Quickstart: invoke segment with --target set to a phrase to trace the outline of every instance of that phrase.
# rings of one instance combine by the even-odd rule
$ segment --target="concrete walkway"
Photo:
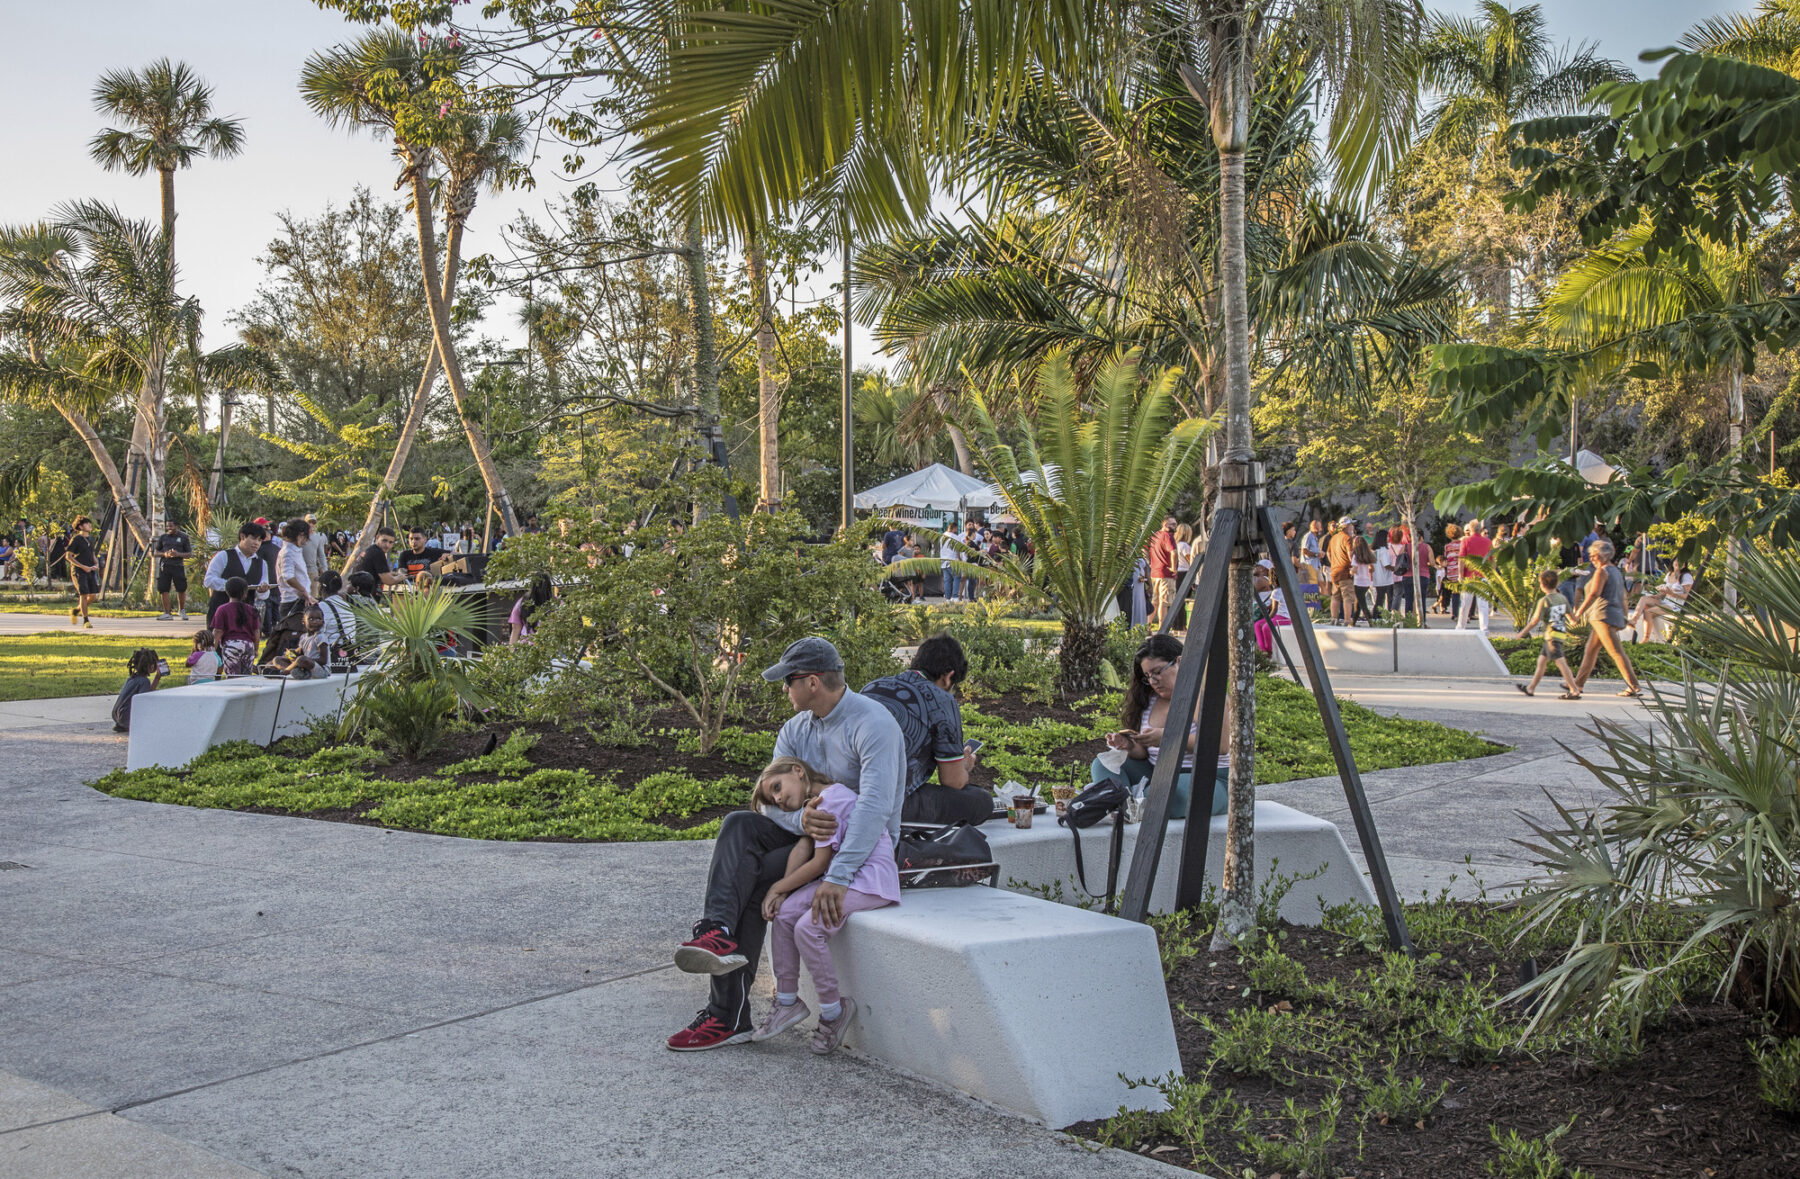
[[[1137,1156],[1095,1150],[848,1054],[817,1060],[798,1038],[695,1055],[669,1054],[660,1042],[703,1002],[700,981],[671,970],[668,953],[692,921],[710,846],[703,843],[584,845],[485,843],[292,818],[166,806],[109,798],[81,784],[124,762],[124,740],[108,731],[107,697],[0,704],[0,1176],[301,1176],[876,1176],[1143,1175],[1175,1173]],[[1492,884],[1518,873],[1516,805],[1545,811],[1539,784],[1578,798],[1591,789],[1553,740],[1576,741],[1587,710],[1629,717],[1636,704],[1597,695],[1577,706],[1521,696],[1509,686],[1370,678],[1335,685],[1375,707],[1479,729],[1520,749],[1471,763],[1369,774],[1368,788],[1403,894],[1447,884],[1467,853]],[[1341,792],[1334,779],[1269,787],[1266,795],[1345,822]]]
[[[0,636],[60,632],[96,635],[157,637],[190,637],[207,623],[203,601],[198,608],[190,606],[188,621],[160,621],[154,618],[113,618],[93,616],[91,629],[71,626],[66,612],[59,614],[21,613],[0,613]]]

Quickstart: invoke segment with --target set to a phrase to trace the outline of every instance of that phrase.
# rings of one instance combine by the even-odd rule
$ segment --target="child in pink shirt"
[[[805,1019],[811,1013],[797,995],[800,964],[804,961],[820,1000],[820,1020],[811,1045],[813,1052],[826,1055],[840,1045],[857,1010],[853,999],[841,996],[828,941],[843,925],[824,925],[812,909],[815,892],[845,833],[859,796],[844,785],[829,783],[802,759],[785,757],[774,760],[760,775],[751,803],[759,811],[771,806],[790,813],[801,809],[814,799],[838,820],[831,842],[818,846],[804,836],[790,853],[787,874],[769,889],[763,904],[763,917],[772,923],[771,957],[775,975],[776,996],[768,1017],[752,1032],[754,1041],[770,1039]],[[898,872],[892,843],[885,831],[846,891],[841,906],[844,920],[852,913],[896,904],[900,900]]]

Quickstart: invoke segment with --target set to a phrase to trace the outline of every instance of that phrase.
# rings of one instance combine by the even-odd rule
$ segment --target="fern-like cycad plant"
[[[1487,557],[1465,557],[1462,562],[1481,576],[1461,582],[1463,591],[1477,594],[1507,613],[1515,627],[1521,626],[1531,615],[1538,599],[1543,592],[1538,583],[1538,574],[1544,566],[1532,564],[1515,551],[1504,549]]]
[[[1066,694],[1084,694],[1097,688],[1105,649],[1107,612],[1178,492],[1192,478],[1214,425],[1203,419],[1175,420],[1178,370],[1166,370],[1146,384],[1141,380],[1135,352],[1100,369],[1087,389],[1078,386],[1066,353],[1051,354],[1036,371],[1034,397],[1005,431],[1017,444],[1006,443],[980,392],[969,396],[965,425],[976,445],[978,461],[1036,550],[1030,566],[1012,559],[976,574],[1048,596],[1062,616],[1063,639],[1059,660],[1059,688]]]
[[[1558,821],[1529,821],[1536,838],[1523,842],[1545,871],[1528,893],[1536,923],[1567,914],[1583,918],[1565,960],[1520,990],[1539,999],[1538,1021],[1623,1003],[1634,1016],[1670,997],[1673,980],[1705,966],[1717,967],[1717,992],[1790,1035],[1800,1034],[1800,737],[1800,556],[1788,548],[1772,554],[1750,548],[1741,555],[1738,608],[1715,604],[1684,610],[1685,623],[1710,662],[1687,656],[1682,690],[1665,694],[1651,688],[1653,726],[1596,721],[1604,752],[1585,764],[1613,796],[1591,812],[1558,807]],[[1676,905],[1693,920],[1673,937],[1657,914]]]
[[[487,701],[470,680],[459,661],[441,653],[459,637],[472,635],[481,620],[468,600],[437,586],[427,592],[390,594],[386,603],[354,603],[357,645],[362,654],[374,659],[360,677],[354,697],[345,712],[339,737],[347,740],[369,731],[397,747],[402,756],[413,761],[439,739],[459,707],[486,708]]]

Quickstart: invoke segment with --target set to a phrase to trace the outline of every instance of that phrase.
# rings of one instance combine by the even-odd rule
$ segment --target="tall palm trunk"
[[[780,483],[778,437],[780,401],[779,392],[774,374],[776,343],[772,320],[774,311],[771,298],[766,262],[759,242],[752,238],[747,253],[748,278],[752,295],[757,301],[759,321],[756,332],[759,396],[759,494],[758,511],[778,511],[781,496]]]
[[[1742,444],[1746,414],[1743,390],[1743,368],[1741,360],[1734,357],[1729,375],[1727,391],[1728,405],[1728,443],[1731,460],[1736,464]],[[1727,605],[1733,608],[1737,606],[1737,576],[1739,561],[1739,550],[1746,542],[1739,537],[1727,542],[1727,559],[1723,596]]]
[[[943,421],[945,432],[951,443],[959,471],[963,474],[971,476],[975,474],[972,453],[965,434],[952,420],[951,407],[948,392],[942,386],[934,385],[928,389],[933,403]]]
[[[437,350],[462,424],[491,503],[498,508],[508,535],[517,535],[519,526],[513,504],[501,480],[484,432],[472,416],[466,385],[455,350],[448,308],[439,283],[433,280],[439,273],[435,222],[431,212],[430,185],[431,156],[427,149],[405,145],[414,197],[422,279]]]
[[[698,217],[689,219],[684,236],[683,253],[688,270],[691,324],[694,335],[694,354],[693,373],[696,401],[708,428],[718,423],[720,414],[716,336],[704,247]]]
[[[1250,34],[1244,15],[1223,19],[1213,40],[1215,63],[1210,90],[1210,125],[1220,157],[1221,214],[1220,264],[1225,364],[1225,445],[1221,466],[1221,485],[1250,483],[1252,443],[1247,284],[1245,163],[1251,95]],[[1230,757],[1228,814],[1219,921],[1212,944],[1218,949],[1251,933],[1254,927],[1254,812],[1255,656],[1253,632],[1254,602],[1249,549],[1235,548],[1229,577],[1230,677],[1234,721],[1228,735]],[[1245,492],[1244,504],[1260,502]]]
[[[106,484],[110,494],[119,507],[123,521],[138,544],[147,547],[152,541],[151,527],[134,497],[127,487],[112,457],[89,420],[82,412],[58,398],[53,398],[52,404],[88,449]]]
[[[218,440],[212,472],[208,483],[207,496],[209,508],[216,510],[221,496],[225,457],[236,399],[229,392],[222,397]]]
[[[356,541],[345,555],[344,571],[346,575],[358,555],[373,542],[387,498],[398,485],[421,426],[431,390],[442,366],[435,342],[428,352],[426,364],[383,479],[372,499]],[[460,263],[460,248],[466,221],[465,217],[449,219],[445,240],[445,257],[441,282],[442,298],[446,306],[453,306],[456,281]]]

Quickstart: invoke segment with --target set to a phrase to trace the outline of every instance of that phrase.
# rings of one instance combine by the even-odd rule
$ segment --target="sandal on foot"
[[[1578,700],[1582,698],[1582,693],[1571,693],[1566,691],[1559,695],[1558,699],[1565,700]]]
[[[1634,698],[1642,696],[1642,688],[1637,689],[1632,689],[1622,690],[1616,693],[1617,696]]]
[[[1522,693],[1529,697],[1534,696],[1534,691],[1522,684],[1515,683],[1514,686]]]

